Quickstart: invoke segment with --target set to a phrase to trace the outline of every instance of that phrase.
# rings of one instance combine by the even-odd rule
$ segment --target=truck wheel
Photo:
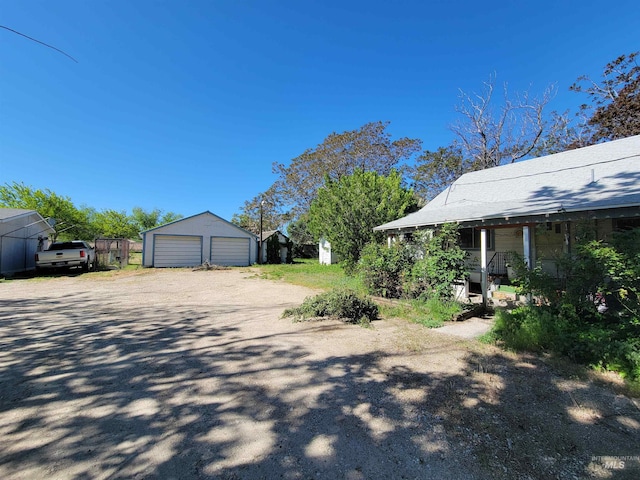
[[[90,265],[88,258],[86,263],[82,265],[82,270],[85,272],[89,272],[90,268],[89,269]]]

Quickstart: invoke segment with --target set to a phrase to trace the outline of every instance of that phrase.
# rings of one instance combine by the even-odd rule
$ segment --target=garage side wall
[[[144,233],[143,244],[143,266],[149,267],[164,266],[194,266],[207,262],[212,264],[216,263],[212,257],[212,244],[215,244],[215,239],[226,238],[241,238],[244,245],[248,245],[249,250],[248,255],[243,256],[244,263],[248,265],[256,262],[257,256],[257,243],[255,237],[249,233],[211,214],[207,213],[190,217]],[[190,252],[182,252],[183,258],[181,259],[171,257],[180,243],[185,244]],[[196,239],[200,247],[200,255],[197,260],[192,250]],[[163,256],[162,265],[156,265],[159,255]],[[225,262],[230,265],[237,262]],[[163,251],[155,250],[159,248],[164,249]]]
[[[48,231],[44,230],[41,223],[33,223],[38,221],[38,216],[28,216],[6,222],[0,225],[0,275],[5,275],[9,276],[18,273],[35,269],[35,254],[38,249],[39,241],[38,237],[47,235]]]

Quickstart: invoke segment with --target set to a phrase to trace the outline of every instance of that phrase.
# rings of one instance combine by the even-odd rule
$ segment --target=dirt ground
[[[295,323],[279,317],[285,308],[297,305],[312,291],[259,278],[251,269],[218,271],[158,270],[154,269],[0,282],[0,479],[273,479],[523,479],[640,478],[640,403],[599,382],[559,374],[553,362],[507,353],[472,340],[432,331],[396,319],[375,321],[370,329],[330,321]]]

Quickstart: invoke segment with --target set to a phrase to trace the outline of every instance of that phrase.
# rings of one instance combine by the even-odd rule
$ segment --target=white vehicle
[[[37,252],[35,256],[36,270],[49,269],[57,269],[75,267],[81,267],[84,271],[88,271],[96,266],[95,259],[95,250],[83,241],[71,241],[69,242],[58,242],[52,243],[46,251]]]

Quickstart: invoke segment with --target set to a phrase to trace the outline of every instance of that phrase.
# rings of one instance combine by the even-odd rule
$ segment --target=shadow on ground
[[[56,297],[41,299],[17,298],[0,303],[0,475],[4,478],[246,478],[325,479],[418,478],[638,478],[638,460],[615,465],[604,457],[640,457],[640,413],[629,400],[595,386],[560,378],[539,361],[500,354],[469,351],[464,359],[465,367],[455,373],[420,371],[403,364],[402,354],[381,351],[345,356],[319,356],[310,343],[295,341],[299,332],[248,335],[236,325],[216,322],[216,317],[235,313],[232,305],[174,307],[169,310],[146,305],[130,306],[114,300],[97,300],[82,292],[62,301]],[[306,326],[305,335],[321,335],[326,325]],[[429,362],[430,350],[414,353]],[[253,315],[245,308],[239,315]]]

